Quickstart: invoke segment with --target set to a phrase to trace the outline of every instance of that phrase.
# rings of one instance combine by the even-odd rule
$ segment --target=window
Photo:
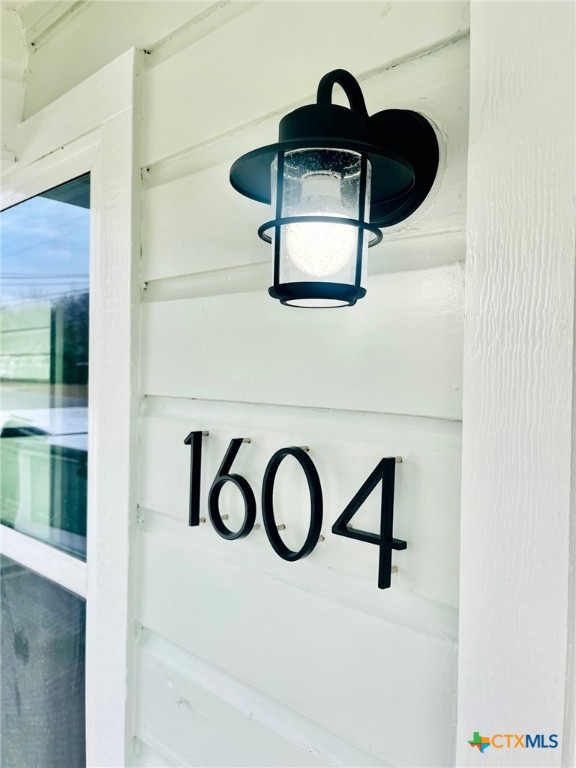
[[[7,209],[0,214],[1,259],[0,340],[0,520],[5,536],[11,528],[27,562],[2,556],[0,563],[2,582],[2,765],[70,768],[85,765],[84,692],[85,600],[55,576],[51,581],[35,573],[34,557],[41,572],[41,559],[60,558],[60,562],[86,560],[88,425],[88,361],[90,226],[90,178],[87,174]]]

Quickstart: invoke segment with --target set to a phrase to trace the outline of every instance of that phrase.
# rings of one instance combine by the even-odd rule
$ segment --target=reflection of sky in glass
[[[45,197],[35,197],[0,214],[0,293],[3,303],[10,303],[15,300],[40,298],[53,299],[66,295],[83,293],[88,290],[89,278],[89,209]]]

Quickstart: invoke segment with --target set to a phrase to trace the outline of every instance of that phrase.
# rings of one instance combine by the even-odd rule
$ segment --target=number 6
[[[244,440],[243,438],[236,438],[231,441],[220,467],[209,491],[208,502],[209,514],[213,526],[219,535],[228,540],[233,540],[246,537],[253,529],[256,517],[256,503],[253,491],[245,478],[237,474],[230,474],[230,470],[234,460]],[[245,517],[241,528],[236,532],[230,530],[224,523],[219,508],[219,499],[222,488],[227,482],[231,482],[239,489],[244,501],[245,511]]]

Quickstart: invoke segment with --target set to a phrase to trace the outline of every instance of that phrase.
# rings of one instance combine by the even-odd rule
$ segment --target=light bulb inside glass
[[[325,222],[302,222],[285,225],[285,245],[288,257],[303,273],[318,277],[324,277],[337,273],[356,255],[357,233],[355,226]],[[302,193],[299,207],[303,214],[330,216],[345,218],[347,213],[341,201],[341,176],[338,172],[324,171],[313,171],[302,176]]]

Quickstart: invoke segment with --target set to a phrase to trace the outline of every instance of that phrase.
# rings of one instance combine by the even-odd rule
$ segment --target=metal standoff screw
[[[325,541],[325,537],[322,535],[320,535],[318,540],[319,542],[323,542]]]
[[[203,431],[202,434],[202,436],[209,436],[209,431]]]
[[[286,525],[284,524],[279,524],[281,525],[277,525],[277,530],[281,531],[286,529]]]
[[[222,520],[226,520],[230,517],[229,516],[228,514],[224,514],[220,516]]]
[[[303,445],[305,446],[300,446],[300,449],[306,452],[310,452],[310,450],[309,446]]]
[[[397,574],[399,571],[398,566],[394,565],[392,565],[391,569],[391,573],[393,574]]]
[[[200,517],[199,520],[200,523],[202,524],[206,522],[206,518],[204,517]]]
[[[254,527],[254,529],[260,529],[261,525],[260,527],[260,524],[255,524]]]
[[[401,457],[395,457],[395,463],[403,463],[403,458]]]
[[[251,443],[253,439],[245,437],[242,441],[244,443]]]

